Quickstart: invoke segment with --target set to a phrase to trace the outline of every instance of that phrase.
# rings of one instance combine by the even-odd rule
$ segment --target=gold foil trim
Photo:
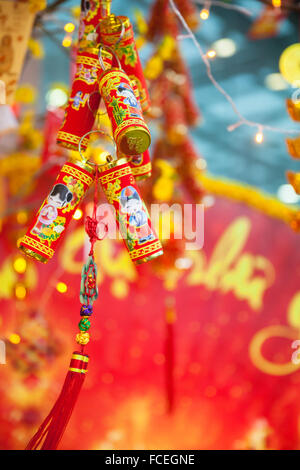
[[[26,235],[22,238],[20,243],[25,243],[31,247],[37,249],[46,255],[50,258],[54,255],[54,250],[49,247],[46,246],[40,242]]]
[[[162,246],[160,241],[158,240],[153,243],[144,247],[138,248],[140,249],[133,250],[129,252],[130,256],[131,259],[134,260],[142,256],[150,254],[153,251],[160,249],[162,250]]]
[[[79,142],[81,138],[80,136],[77,136],[73,134],[68,133],[63,131],[59,131],[57,137],[57,141],[62,145],[66,144],[65,143],[66,140],[68,144],[75,144],[76,149],[77,149]],[[82,146],[88,146],[89,140],[86,138],[84,138],[82,142]]]
[[[62,170],[61,171],[66,173],[82,181],[89,186],[92,184],[93,180],[93,178],[87,175],[81,171],[80,170],[68,165],[69,164],[65,164],[62,168]]]

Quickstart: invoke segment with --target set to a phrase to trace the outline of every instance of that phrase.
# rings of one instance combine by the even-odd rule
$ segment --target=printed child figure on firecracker
[[[148,221],[148,215],[146,210],[140,197],[135,188],[131,186],[126,186],[121,192],[120,203],[121,207],[121,211],[129,215],[128,223],[130,233],[134,232],[135,237],[138,241],[139,245],[156,238],[149,226]]]
[[[36,235],[42,238],[46,238],[50,239],[53,234],[55,239],[64,229],[65,218],[61,217],[58,217],[58,208],[62,208],[69,204],[73,198],[73,194],[66,185],[60,183],[55,185],[52,190],[41,210],[38,216],[38,219],[35,225],[31,231],[31,233]],[[58,223],[51,229],[50,227],[54,222]]]
[[[133,91],[128,85],[128,84],[121,82],[118,87],[117,92],[118,96],[120,96],[125,97],[124,102],[124,104],[127,104],[129,108],[130,115],[133,116],[137,117],[141,117],[141,111],[139,103],[135,96]]]

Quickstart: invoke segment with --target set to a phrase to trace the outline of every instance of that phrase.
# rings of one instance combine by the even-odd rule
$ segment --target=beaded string
[[[91,246],[88,258],[82,269],[81,276],[80,301],[81,303],[80,314],[81,318],[78,326],[80,331],[76,336],[77,343],[81,345],[81,352],[84,352],[84,346],[88,343],[90,338],[88,330],[90,329],[91,323],[89,318],[93,312],[93,302],[98,298],[97,275],[97,266],[94,259],[94,246],[97,240],[101,240],[97,234],[98,223],[97,214],[98,200],[99,196],[98,192],[99,172],[98,168],[96,165],[95,178],[95,183],[94,200],[92,217],[87,216],[85,220],[85,230],[89,238]],[[103,237],[105,237],[108,229],[106,224],[104,224],[105,228],[105,233]]]

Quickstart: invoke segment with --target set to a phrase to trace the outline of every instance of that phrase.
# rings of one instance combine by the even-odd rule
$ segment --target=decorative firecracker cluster
[[[72,82],[70,96],[57,137],[57,143],[64,148],[80,151],[78,161],[68,162],[61,168],[54,185],[20,243],[20,249],[28,255],[44,263],[52,258],[76,210],[95,178],[95,163],[87,161],[80,152],[88,147],[90,134],[99,131],[93,130],[101,99],[105,106],[111,125],[116,151],[116,157],[107,156],[107,162],[99,166],[100,182],[108,201],[114,207],[117,223],[131,258],[137,264],[149,260],[162,254],[162,248],[153,228],[147,209],[136,184],[135,178],[139,179],[151,176],[151,164],[148,148],[151,141],[150,133],[144,118],[144,112],[149,111],[150,103],[149,96],[130,21],[127,17],[110,14],[110,1],[82,2],[75,76]]]

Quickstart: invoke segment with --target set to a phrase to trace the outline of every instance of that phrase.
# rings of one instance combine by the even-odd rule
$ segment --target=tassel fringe
[[[63,435],[79,395],[87,370],[89,356],[83,354],[75,351],[72,356],[68,372],[61,392],[54,406],[36,433],[27,445],[26,450],[56,450]]]

